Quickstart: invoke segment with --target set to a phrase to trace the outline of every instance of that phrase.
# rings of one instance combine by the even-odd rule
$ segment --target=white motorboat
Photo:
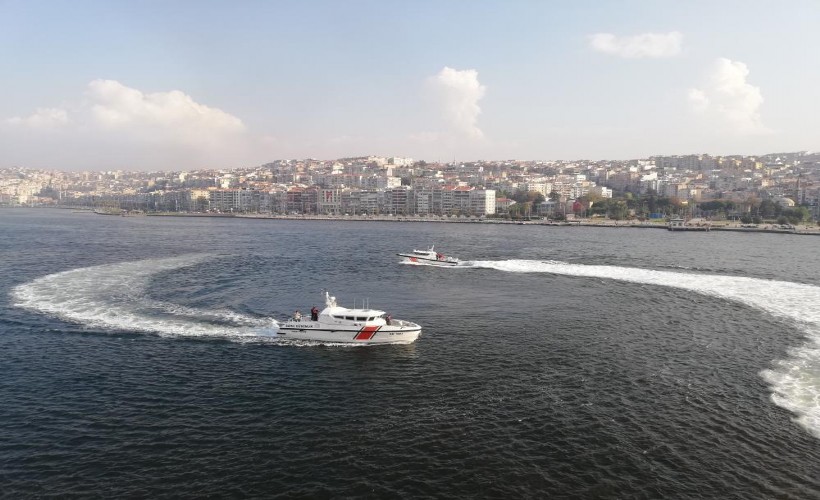
[[[399,253],[398,256],[404,257],[406,262],[417,264],[422,264],[438,266],[456,266],[460,264],[459,258],[447,256],[435,251],[434,246],[431,246],[429,250],[418,250],[414,249],[411,253]]]
[[[324,342],[335,342],[366,344],[403,344],[415,342],[421,332],[421,326],[411,322],[392,318],[384,310],[348,308],[338,306],[335,298],[325,292],[326,307],[321,311],[306,317],[295,315],[280,326],[277,335],[290,339]]]

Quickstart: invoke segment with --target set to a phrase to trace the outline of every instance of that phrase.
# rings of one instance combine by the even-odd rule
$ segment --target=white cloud
[[[470,139],[483,139],[483,132],[476,124],[478,116],[482,111],[477,102],[484,97],[487,88],[478,81],[478,73],[475,69],[458,70],[445,66],[438,74],[428,79],[428,83],[438,101],[443,117],[454,131]]]
[[[57,108],[38,108],[35,113],[26,118],[14,117],[5,121],[11,125],[43,130],[48,129],[53,129],[61,127],[69,123],[68,113],[65,109]]]
[[[6,120],[7,124],[43,129],[73,124],[78,129],[93,128],[106,131],[118,131],[123,134],[132,134],[139,137],[155,135],[196,142],[196,138],[204,134],[210,137],[216,134],[234,134],[243,132],[245,128],[241,120],[223,111],[197,103],[189,96],[178,90],[146,94],[136,89],[128,87],[114,80],[95,80],[89,83],[85,101],[71,111],[61,108],[38,108],[36,112],[27,118],[16,117]]]
[[[70,105],[59,108],[38,108],[34,114],[25,118],[15,117],[4,121],[7,140],[19,158],[21,163],[51,162],[58,161],[64,165],[86,165],[90,162],[102,165],[125,164],[142,168],[159,168],[194,167],[233,164],[247,160],[250,153],[249,147],[253,141],[240,119],[219,109],[196,102],[192,97],[177,89],[165,92],[146,93],[113,80],[95,80],[90,82],[83,96]],[[46,133],[51,130],[59,130],[60,134]]]
[[[723,58],[719,58],[715,63],[706,85],[702,89],[694,88],[689,90],[688,97],[693,111],[706,117],[732,132],[739,134],[756,134],[770,132],[762,123],[760,112],[760,107],[764,101],[760,88],[746,82],[749,75],[748,67],[744,63]]]
[[[91,102],[90,107],[92,120],[97,126],[111,130],[127,130],[143,135],[149,130],[159,128],[162,134],[171,136],[183,141],[196,143],[203,134],[210,140],[214,135],[239,133],[244,131],[245,127],[240,119],[220,110],[197,103],[189,96],[178,90],[146,94],[113,80],[96,80],[89,83],[87,95]]]
[[[709,104],[709,99],[706,95],[704,91],[697,89],[689,89],[688,94],[688,98],[693,110],[698,113],[703,113],[708,110]]]
[[[667,33],[645,33],[640,35],[619,37],[609,33],[598,33],[590,36],[590,46],[593,50],[626,58],[663,58],[672,57],[681,53],[682,34],[674,31]]]

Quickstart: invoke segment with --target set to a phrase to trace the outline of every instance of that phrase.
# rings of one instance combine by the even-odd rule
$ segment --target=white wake
[[[76,269],[45,276],[15,287],[11,293],[16,306],[53,316],[93,328],[154,333],[165,336],[199,336],[254,337],[276,328],[275,320],[256,318],[223,309],[197,309],[150,299],[147,292],[152,280],[157,274],[195,265],[211,258],[205,255],[188,255],[178,257],[117,263]]]
[[[788,359],[774,361],[774,369],[763,370],[760,374],[769,383],[774,403],[797,414],[795,421],[816,437],[820,439],[820,287],[811,285],[764,279],[719,275],[706,275],[613,266],[571,264],[555,261],[505,260],[501,261],[473,261],[468,263],[470,267],[491,269],[516,273],[547,273],[572,276],[601,278],[684,289],[710,296],[745,304],[764,311],[774,316],[792,321],[806,334],[807,341],[804,345],[790,350]]]
[[[95,328],[156,333],[165,336],[210,336],[244,340],[275,340],[276,322],[271,318],[256,318],[226,310],[203,310],[153,300],[148,297],[148,288],[157,274],[198,264],[212,258],[204,254],[127,262],[75,269],[42,277],[13,288],[12,297],[16,306]],[[794,322],[806,335],[807,343],[790,351],[788,358],[774,362],[774,369],[762,370],[761,375],[770,385],[773,402],[797,414],[796,422],[820,439],[820,306],[820,286],[744,277],[694,274],[612,266],[581,265],[550,261],[506,260],[465,262],[460,268],[483,268],[516,273],[547,273],[573,276],[601,278],[683,289],[748,305]]]

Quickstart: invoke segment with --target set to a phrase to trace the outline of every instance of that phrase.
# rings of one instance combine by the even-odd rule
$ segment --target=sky
[[[76,170],[179,170],[250,167],[278,159],[310,158],[327,159],[371,155],[409,157],[425,161],[526,160],[620,160],[677,154],[752,155],[820,148],[820,29],[820,4],[816,1],[668,1],[664,0],[608,1],[423,1],[262,1],[154,0],[82,1],[0,0],[0,166]]]

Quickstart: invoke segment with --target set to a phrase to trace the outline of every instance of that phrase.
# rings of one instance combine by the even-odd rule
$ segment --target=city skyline
[[[820,67],[804,63],[804,50],[820,42],[814,29],[820,12],[812,2],[796,1],[776,6],[763,2],[661,4],[652,2],[551,4],[515,2],[381,4],[377,2],[282,4],[251,2],[230,6],[217,2],[36,3],[11,1],[0,6],[0,64],[6,89],[0,103],[0,167],[114,170],[180,170],[246,167],[279,158],[340,158],[367,155],[393,155],[431,161],[603,159],[619,160],[694,153],[758,155],[780,151],[813,151],[817,146],[818,120],[807,103],[820,102]]]

